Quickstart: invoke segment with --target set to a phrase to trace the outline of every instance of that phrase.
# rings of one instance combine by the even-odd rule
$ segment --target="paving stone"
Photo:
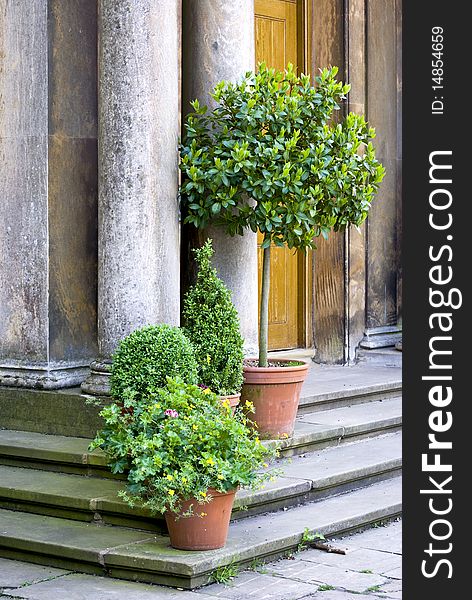
[[[211,600],[215,598],[204,593],[200,594],[168,588],[124,581],[108,578],[77,574],[72,574],[61,578],[9,591],[15,598],[22,598],[30,600],[135,600]]]
[[[366,548],[388,552],[392,552],[401,554],[402,550],[402,526],[401,522],[390,523],[385,526],[375,527],[354,535],[349,538],[348,547],[353,549],[356,548]]]
[[[348,550],[346,554],[342,555],[334,553],[329,553],[319,550],[308,550],[302,553],[299,557],[303,560],[315,563],[336,566],[343,569],[361,572],[369,569],[372,573],[381,574],[390,577],[389,572],[397,572],[401,567],[401,557],[397,554],[363,548],[361,549]],[[333,543],[332,545],[339,548],[344,548],[343,543]]]
[[[384,584],[380,586],[380,590],[382,594],[385,593],[388,597],[395,598],[401,598],[402,590],[402,582],[399,580],[389,580]]]
[[[67,575],[70,571],[16,561],[0,558],[0,588],[15,588],[28,583],[43,581],[52,577],[59,577],[63,575]]]
[[[340,590],[331,590],[327,591],[322,591],[318,592],[313,595],[305,596],[302,600],[378,600],[378,596],[373,596],[370,592],[368,595],[355,593],[355,594]],[[384,599],[388,600],[387,595]]]
[[[402,568],[401,566],[397,568],[390,571],[385,571],[383,574],[387,577],[393,579],[397,579],[401,580],[402,578]]]
[[[291,561],[287,560],[281,561],[275,565],[267,568],[269,572],[288,578],[311,583],[327,584],[331,586],[353,592],[364,592],[370,587],[383,584],[388,581],[386,578],[376,574],[362,573],[347,570],[333,566],[312,563],[302,560],[296,559]]]
[[[259,600],[297,600],[305,597],[316,589],[313,585],[306,583],[259,573],[246,571],[242,573],[232,582],[227,585],[221,584],[213,584],[202,588],[202,592],[213,597],[223,598],[226,600],[245,600],[252,598]]]

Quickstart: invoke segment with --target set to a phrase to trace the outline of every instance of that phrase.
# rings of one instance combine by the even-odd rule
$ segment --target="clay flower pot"
[[[228,401],[233,413],[234,413],[236,408],[239,404],[241,396],[240,392],[237,394],[221,396],[220,395],[220,400],[223,402]]]
[[[294,361],[279,359],[271,362],[288,364],[285,366],[270,366],[266,367],[250,366],[255,359],[251,359],[244,366],[244,382],[241,394],[242,405],[248,400],[254,405],[255,413],[248,415],[249,419],[255,423],[260,437],[267,439],[276,439],[292,436],[297,413],[301,389],[308,371],[308,364],[301,361],[295,361],[303,364],[291,365]]]
[[[170,512],[164,514],[170,538],[170,543],[173,548],[184,550],[210,550],[223,547],[226,542],[231,514],[235,496],[236,489],[223,494],[211,488],[208,491],[208,495],[212,496],[212,501],[200,505],[194,498],[183,502],[180,514],[184,514],[193,503],[194,516],[176,518],[177,514]],[[204,512],[204,516],[197,516]]]

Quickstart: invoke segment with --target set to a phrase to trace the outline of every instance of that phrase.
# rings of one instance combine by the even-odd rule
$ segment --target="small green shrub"
[[[164,324],[143,327],[133,332],[122,340],[113,356],[111,379],[111,393],[114,398],[132,397],[138,401],[153,389],[165,386],[167,376],[171,377],[178,376],[189,383],[197,383],[197,364],[192,344],[181,330],[177,327]]]
[[[239,317],[231,298],[231,293],[218,276],[216,270],[210,263],[213,252],[211,240],[208,239],[202,248],[194,250],[198,271],[196,283],[185,296],[182,317],[184,331],[193,344],[198,364],[200,382],[216,393],[223,395],[239,393],[243,380],[243,339],[240,332]]]
[[[100,413],[107,426],[98,433],[90,448],[101,448],[108,455],[108,463],[113,473],[129,472],[127,491],[119,494],[131,506],[139,503],[154,512],[163,513],[168,510],[178,512],[182,502],[192,498],[197,500],[192,510],[193,514],[204,516],[204,504],[210,500],[209,487],[225,493],[240,486],[256,488],[274,476],[274,471],[258,472],[261,467],[267,467],[267,461],[276,455],[276,450],[267,449],[247,425],[244,415],[234,417],[228,403],[221,403],[219,397],[208,389],[169,378],[165,388],[157,388],[136,404],[130,399],[116,401],[105,407]]]

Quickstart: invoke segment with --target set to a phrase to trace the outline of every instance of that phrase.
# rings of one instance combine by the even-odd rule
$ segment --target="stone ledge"
[[[238,492],[234,505],[233,520],[256,514],[277,510],[361,487],[381,478],[396,476],[401,468],[401,435],[395,434],[329,449],[292,460],[283,460],[274,466],[282,468],[283,474],[260,490],[242,490]],[[123,488],[123,482],[107,479],[88,477],[0,465],[0,505],[4,508],[85,521],[96,521],[146,529],[166,531],[161,516],[153,517],[147,510],[138,508],[132,509],[118,497],[118,491]]]
[[[114,577],[183,587],[191,589],[209,582],[213,571],[217,568],[231,563],[245,565],[255,559],[275,558],[295,549],[301,540],[305,528],[329,536],[339,535],[365,527],[377,521],[398,516],[401,512],[401,478],[395,478],[343,495],[277,513],[249,518],[231,523],[226,548],[206,552],[188,552],[171,549],[166,536],[151,536],[146,532],[117,527],[99,526],[50,517],[0,510],[0,547],[4,556],[35,562],[47,561],[49,565],[65,567],[69,563],[82,572],[100,572]]]

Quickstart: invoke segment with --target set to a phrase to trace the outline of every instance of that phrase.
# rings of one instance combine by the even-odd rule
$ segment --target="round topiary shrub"
[[[121,399],[132,395],[134,399],[138,400],[151,391],[166,385],[167,377],[180,376],[185,382],[193,384],[197,383],[197,362],[192,344],[180,328],[164,324],[146,326],[134,331],[122,340],[113,356],[111,379],[111,393],[113,397]]]
[[[216,269],[211,266],[213,251],[211,240],[208,239],[202,248],[194,250],[198,269],[196,284],[191,287],[184,299],[182,318],[184,331],[193,344],[198,364],[200,383],[206,385],[214,392],[220,395],[227,395],[239,393],[243,380],[243,339],[240,332],[239,316],[231,299],[231,293],[217,274]]]

